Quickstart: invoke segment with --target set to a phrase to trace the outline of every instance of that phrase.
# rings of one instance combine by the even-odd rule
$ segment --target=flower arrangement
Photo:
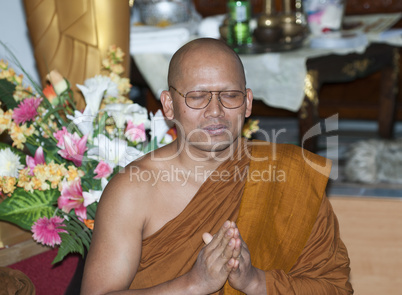
[[[146,109],[128,99],[127,95],[131,87],[128,79],[120,76],[124,70],[121,64],[124,54],[118,47],[112,45],[102,63],[103,74],[86,80],[83,85],[77,85],[85,98],[86,106],[84,110],[77,110],[74,101],[74,95],[67,80],[56,71],[51,71],[47,77],[49,84],[43,89],[32,81],[13,55],[9,52],[24,73],[30,80],[34,88],[23,85],[23,75],[18,75],[5,61],[0,61],[0,134],[7,134],[7,142],[0,142],[0,220],[8,221],[33,232],[33,240],[51,247],[60,247],[53,263],[61,262],[67,254],[74,252],[84,255],[85,250],[89,249],[97,206],[103,190],[111,178],[130,162],[155,149],[175,139],[175,133],[163,116],[161,111],[149,115]],[[258,129],[258,121],[251,120],[246,124],[242,134],[249,139]]]
[[[131,87],[128,79],[120,76],[123,71],[122,62],[124,54],[117,46],[111,46],[105,58],[102,62],[103,73],[85,81],[83,85],[77,85],[85,98],[86,106],[84,110],[77,110],[74,101],[74,95],[67,80],[56,71],[52,71],[47,77],[49,84],[43,89],[31,81],[33,86],[24,86],[22,75],[17,75],[7,62],[0,60],[0,132],[6,140],[0,143],[0,220],[8,221],[33,232],[33,239],[45,245],[59,248],[53,263],[60,262],[68,253],[77,252],[84,256],[85,249],[89,249],[97,206],[103,190],[109,180],[123,167],[137,158],[169,142],[174,139],[169,131],[170,127],[164,119],[161,111],[149,115],[146,109],[128,99],[127,95]],[[20,66],[25,75],[29,77]]]

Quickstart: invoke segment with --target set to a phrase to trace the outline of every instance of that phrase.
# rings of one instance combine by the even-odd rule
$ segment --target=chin
[[[238,138],[233,138],[226,136],[222,137],[210,138],[212,140],[205,141],[201,140],[195,141],[190,141],[189,144],[199,150],[206,152],[212,152],[219,153],[224,151],[230,148],[237,142]]]

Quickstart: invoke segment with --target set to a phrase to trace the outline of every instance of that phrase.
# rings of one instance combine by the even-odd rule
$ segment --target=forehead
[[[209,86],[234,87],[244,87],[244,74],[243,69],[237,57],[229,51],[222,50],[218,48],[199,48],[189,51],[185,54],[184,54],[180,63],[179,76],[180,84],[186,84],[182,86],[192,87],[199,86]]]

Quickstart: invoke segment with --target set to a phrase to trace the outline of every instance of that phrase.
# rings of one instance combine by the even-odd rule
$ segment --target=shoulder
[[[132,162],[125,167],[120,170],[110,181],[106,187],[102,196],[101,200],[105,197],[111,199],[115,201],[138,201],[144,198],[149,187],[149,179],[143,174],[153,174],[149,172],[155,169],[150,161],[147,155],[139,159]]]

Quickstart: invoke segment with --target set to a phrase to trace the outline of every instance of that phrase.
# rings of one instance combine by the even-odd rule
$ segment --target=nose
[[[220,101],[219,100],[219,93],[217,92],[212,92],[212,96],[211,100],[207,106],[205,112],[205,116],[208,117],[220,117],[224,115],[224,108]]]

